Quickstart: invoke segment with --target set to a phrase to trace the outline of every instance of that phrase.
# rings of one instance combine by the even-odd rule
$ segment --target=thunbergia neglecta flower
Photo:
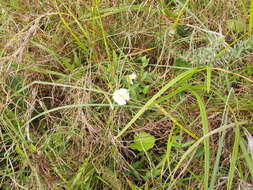
[[[127,89],[123,88],[122,88],[118,90],[115,90],[113,94],[113,99],[117,104],[121,105],[125,105],[128,100],[129,102],[130,98],[129,93]]]
[[[131,84],[133,84],[133,79],[134,81],[137,77],[138,76],[134,73],[133,73],[129,75],[128,76],[129,79]]]

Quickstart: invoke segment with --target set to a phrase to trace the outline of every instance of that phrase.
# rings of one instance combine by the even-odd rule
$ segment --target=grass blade
[[[241,137],[240,142],[240,147],[243,153],[243,156],[245,160],[249,170],[250,176],[251,174],[251,179],[253,179],[253,162],[252,158],[251,158],[249,153],[247,149],[247,145],[246,147],[245,142]]]
[[[206,80],[207,86],[207,91],[209,94],[211,87],[211,73],[212,71],[210,67],[207,67],[207,76]]]
[[[232,188],[232,184],[234,176],[235,169],[236,167],[236,163],[238,158],[238,154],[240,138],[240,129],[238,124],[236,122],[236,128],[234,129],[235,133],[235,140],[234,144],[233,149],[231,160],[229,172],[228,182],[227,185],[227,190],[230,190]]]
[[[222,152],[222,149],[224,145],[225,134],[226,134],[224,130],[221,135],[219,139],[218,145],[218,149],[216,155],[215,163],[214,164],[214,168],[212,173],[210,185],[209,190],[213,190],[214,188],[215,183],[219,169],[219,165]],[[226,101],[225,108],[223,114],[222,121],[224,121],[221,125],[225,124],[226,125],[228,121],[228,102],[231,95],[232,89],[231,89],[229,93]]]
[[[207,137],[204,141],[204,148],[205,154],[204,165],[205,169],[204,178],[204,189],[207,190],[208,188],[209,173],[210,167],[210,145],[209,140]],[[204,103],[203,102],[201,96],[194,91],[191,92],[196,96],[197,100],[199,106],[201,118],[202,119],[203,133],[204,136],[208,134],[209,131],[208,126],[208,122],[207,115]]]
[[[250,0],[250,12],[249,25],[249,30],[250,36],[252,34],[253,22],[253,0]]]

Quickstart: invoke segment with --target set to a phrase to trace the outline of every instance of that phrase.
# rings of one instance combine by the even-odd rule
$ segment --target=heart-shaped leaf
[[[148,133],[144,132],[140,132],[140,133],[134,135],[134,142],[129,146],[133,149],[140,151],[146,151],[152,148],[153,148],[154,144],[155,144],[155,140],[156,140],[154,136]]]

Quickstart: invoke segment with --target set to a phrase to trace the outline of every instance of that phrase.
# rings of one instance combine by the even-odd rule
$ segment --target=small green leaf
[[[148,181],[150,179],[154,177],[159,177],[157,176],[161,175],[161,169],[152,169],[149,171],[147,171],[146,176],[145,174],[144,179]]]
[[[247,128],[248,131],[253,131],[253,126],[250,126],[248,127]]]
[[[127,179],[128,184],[131,189],[132,190],[141,190],[143,189],[139,187],[134,184],[129,180]]]
[[[177,25],[176,29],[176,33],[182,37],[186,37],[190,35],[191,33],[191,31],[189,30],[190,29],[185,26],[181,25]]]
[[[142,66],[144,69],[147,65],[148,67],[149,62],[149,59],[145,56],[144,56],[140,58],[142,63]]]
[[[23,85],[23,81],[24,81],[23,77],[22,77],[18,75],[9,75],[8,77],[7,75],[6,83],[7,87],[12,91],[15,92],[19,90],[24,87]]]
[[[25,158],[25,154],[21,148],[17,145],[16,144],[15,150],[17,154],[23,158]]]
[[[133,143],[129,146],[133,149],[140,151],[146,151],[152,148],[153,148],[153,147],[155,143],[155,139],[156,141],[155,137],[148,133],[144,132],[141,132],[137,134],[134,137],[134,143]]]
[[[204,153],[204,147],[202,146],[198,148],[194,156],[196,158],[200,158]]]
[[[177,58],[174,63],[174,66],[181,67],[189,67],[189,63],[185,60],[180,58]]]
[[[149,92],[150,88],[150,87],[151,86],[148,85],[144,86],[144,87],[142,91],[145,95],[146,94]]]

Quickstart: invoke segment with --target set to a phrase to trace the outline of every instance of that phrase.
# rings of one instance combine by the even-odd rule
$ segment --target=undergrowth
[[[245,0],[211,1],[167,0],[123,1],[105,0],[76,1],[64,0],[43,1],[27,0],[0,0],[0,151],[0,189],[6,190],[17,189],[52,189],[56,190],[71,189],[129,189],[133,190],[192,189],[218,190],[227,189],[253,189],[253,139],[251,135],[253,130],[253,40],[252,36],[253,16],[253,1]],[[124,105],[118,105],[113,98],[114,91],[123,88],[128,89],[130,100]],[[137,75],[132,79],[128,77]]]

